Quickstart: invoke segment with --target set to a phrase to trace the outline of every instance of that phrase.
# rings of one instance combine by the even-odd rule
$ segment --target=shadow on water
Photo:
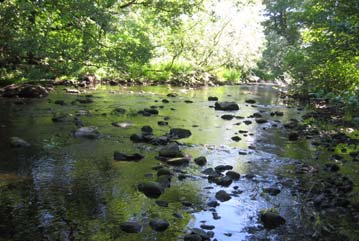
[[[307,220],[301,215],[302,203],[292,192],[292,187],[296,185],[296,180],[290,173],[293,162],[314,156],[314,151],[305,141],[294,144],[289,142],[281,125],[293,118],[299,118],[301,112],[284,104],[272,87],[258,86],[214,87],[197,90],[170,89],[163,87],[137,87],[129,88],[107,87],[91,92],[93,103],[83,104],[74,102],[79,96],[66,94],[59,88],[47,98],[20,105],[13,100],[1,100],[0,105],[0,210],[0,240],[177,240],[184,236],[185,232],[204,223],[215,226],[214,237],[220,240],[304,240]],[[202,155],[207,156],[208,164],[202,168],[193,163],[177,171],[176,177],[182,172],[188,176],[184,179],[173,178],[170,186],[159,199],[169,203],[168,207],[161,207],[138,191],[136,187],[139,182],[147,180],[156,180],[156,172],[151,168],[163,164],[155,159],[160,146],[132,143],[129,139],[131,134],[138,133],[143,125],[152,125],[155,135],[164,135],[172,127],[180,127],[192,130],[192,136],[181,140],[183,152],[194,157]],[[204,168],[213,167],[221,164],[232,165],[234,170],[241,174],[241,178],[224,189],[210,182],[200,173]],[[286,225],[267,232],[257,219],[261,209],[276,208],[287,221]],[[207,100],[208,96],[216,96],[222,101],[236,101],[240,106],[240,110],[232,113],[238,117],[231,120],[222,119],[223,112],[208,107],[214,103]],[[97,126],[102,138],[91,140],[74,138],[72,133],[77,129],[73,121],[76,114],[85,126]],[[144,160],[135,163],[113,161],[114,150],[130,154],[137,152],[145,156]],[[214,198],[215,192],[222,189],[233,195],[230,201],[221,203],[216,209],[207,207],[206,203]],[[140,234],[127,234],[118,228],[123,221],[138,221],[144,228]],[[157,217],[165,219],[171,224],[166,232],[153,232],[148,224],[150,220]],[[22,149],[10,148],[8,139],[13,136],[21,137],[32,144],[32,148]],[[159,110],[159,115],[149,117],[137,115],[137,111],[154,106]],[[131,122],[134,126],[124,129],[111,126],[112,122]],[[277,186],[282,191],[276,196],[271,196],[262,189]],[[252,115],[259,112],[268,122],[258,125]],[[67,116],[62,123],[53,123],[52,117],[60,114]],[[114,108],[125,108],[126,114],[113,114]],[[274,117],[269,114],[274,111],[283,111],[283,116]],[[173,90],[179,95],[173,98],[165,96]],[[64,100],[66,104],[61,106],[54,104],[55,100]],[[158,126],[158,121],[168,121],[168,126]],[[245,104],[246,99],[254,99],[256,104]],[[238,143],[232,140],[232,136],[240,136]],[[222,218],[214,220],[214,212]],[[251,124],[245,125],[244,120],[251,120]],[[162,99],[167,99],[170,103],[163,103]]]

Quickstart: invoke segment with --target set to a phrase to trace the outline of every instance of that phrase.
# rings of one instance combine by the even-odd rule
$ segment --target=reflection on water
[[[67,94],[60,88],[43,100],[32,100],[26,105],[17,105],[14,100],[1,100],[0,107],[0,240],[179,240],[187,230],[205,223],[215,226],[214,237],[220,240],[245,240],[269,237],[274,240],[287,240],[295,237],[294,233],[301,229],[300,208],[300,202],[291,192],[290,186],[296,183],[285,174],[293,159],[303,159],[313,155],[306,142],[289,144],[284,132],[278,126],[290,119],[298,116],[297,110],[283,105],[275,90],[270,87],[252,86],[206,88],[186,91],[164,87],[137,87],[126,89],[105,87],[90,93],[94,102],[89,104],[73,102],[79,97]],[[225,189],[208,182],[201,173],[202,169],[194,164],[176,170],[170,186],[159,199],[169,203],[168,207],[161,207],[138,191],[136,187],[139,182],[147,180],[157,180],[156,171],[152,168],[162,163],[155,159],[159,147],[146,144],[133,144],[129,139],[131,134],[138,133],[143,125],[152,125],[155,135],[164,135],[172,127],[190,128],[192,137],[181,140],[183,152],[194,157],[205,155],[208,161],[207,167],[214,167],[220,164],[228,164],[243,177]],[[287,226],[268,232],[260,228],[257,215],[261,209],[275,207],[287,220]],[[236,101],[241,109],[233,114],[239,117],[230,121],[220,118],[225,113],[209,107],[215,103],[207,101],[208,96],[217,96],[222,101]],[[72,134],[77,128],[72,120],[76,115],[85,126],[97,126],[101,136],[98,140],[76,139]],[[221,189],[233,194],[232,199],[213,210],[206,206],[207,201],[214,199],[215,192]],[[113,152],[139,153],[145,156],[144,160],[134,163],[113,161]],[[118,228],[123,221],[137,221],[144,226],[143,232],[136,234],[126,234]],[[155,217],[167,219],[171,227],[163,233],[153,232],[147,223]],[[26,149],[10,149],[8,139],[16,135],[31,143],[33,147]],[[137,111],[154,106],[159,110],[159,115],[148,117],[137,115]],[[262,192],[263,187],[277,186],[282,190],[278,196],[270,196]],[[257,125],[249,116],[259,111],[269,122]],[[112,126],[112,122],[132,122],[134,126],[124,129]],[[66,115],[69,120],[59,123],[52,122],[53,115]],[[278,110],[284,112],[284,117],[271,117],[270,112]],[[126,114],[113,114],[115,108],[126,108]],[[174,90],[180,95],[174,99],[165,95]],[[245,99],[256,99],[256,105],[245,104]],[[156,122],[165,120],[169,122],[169,126],[159,126]],[[55,100],[65,100],[66,105],[61,106],[54,104]],[[232,140],[233,135],[242,139],[238,143]],[[242,120],[252,120],[253,124],[245,125]],[[176,178],[181,174],[188,175],[184,180]],[[214,211],[221,219],[213,219]],[[239,151],[249,153],[239,156]],[[167,99],[170,103],[163,103],[162,99]],[[193,205],[183,205],[184,201]],[[185,103],[190,99],[194,103]]]

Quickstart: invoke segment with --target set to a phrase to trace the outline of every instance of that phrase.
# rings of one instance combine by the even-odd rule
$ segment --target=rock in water
[[[227,201],[231,199],[230,195],[225,191],[223,190],[218,191],[215,195],[216,199],[222,202],[223,202]]]
[[[186,234],[184,237],[184,241],[202,241],[202,237],[198,234]]]
[[[179,157],[177,158],[171,158],[167,160],[166,159],[166,163],[169,165],[176,166],[186,165],[188,164],[190,159],[185,157]]]
[[[151,228],[156,231],[161,232],[165,231],[170,225],[167,220],[157,218],[152,220],[151,219],[150,224],[149,222]]]
[[[234,171],[227,171],[226,176],[230,177],[232,180],[239,180],[240,176],[240,174]]]
[[[282,217],[276,212],[271,210],[262,210],[260,215],[260,219],[266,229],[273,229],[277,227],[286,223],[286,220]]]
[[[91,126],[87,127],[82,127],[75,131],[74,136],[78,138],[96,139],[99,138],[100,134],[97,129],[97,127]]]
[[[179,139],[186,138],[190,137],[192,133],[191,132],[191,131],[186,129],[180,128],[173,128],[171,129],[169,134],[170,138],[175,139]]]
[[[206,157],[202,156],[195,158],[194,161],[197,165],[202,166],[204,166],[207,162],[207,161]]]
[[[114,155],[114,160],[119,161],[139,161],[145,157],[141,155],[137,153],[136,153],[132,155],[128,155],[123,153],[117,152],[115,152]]]
[[[163,190],[162,186],[158,183],[154,182],[146,182],[138,184],[138,190],[146,195],[147,197],[152,198],[157,198],[162,195],[163,191]]]
[[[208,99],[208,101],[218,101],[218,97],[213,96],[209,96]]]
[[[252,99],[249,99],[245,100],[246,103],[251,104],[255,104],[256,102],[256,101]]]
[[[39,98],[44,97],[48,95],[48,91],[43,87],[39,85],[25,85],[20,91],[18,95],[20,96],[18,97],[29,98]]]
[[[160,149],[159,154],[160,156],[165,157],[171,158],[176,157],[183,157],[183,155],[180,150],[178,144],[174,142],[173,142]]]
[[[142,226],[136,222],[123,222],[125,223],[121,223],[120,226],[121,230],[128,233],[137,233],[141,232],[142,228]]]
[[[270,194],[268,195],[274,196],[278,195],[281,191],[279,188],[275,187],[269,187],[267,188],[263,188],[263,190],[264,192]]]
[[[239,107],[237,103],[233,102],[216,102],[215,105],[215,110],[232,111],[239,110]]]
[[[26,141],[18,137],[11,137],[10,139],[10,143],[11,147],[18,148],[26,147],[30,147],[32,145]]]

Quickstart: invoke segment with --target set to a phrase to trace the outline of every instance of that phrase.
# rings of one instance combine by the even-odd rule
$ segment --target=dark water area
[[[294,102],[289,102],[281,98],[276,87],[268,86],[242,86],[212,87],[194,90],[188,90],[164,86],[123,88],[119,87],[102,87],[79,96],[66,93],[60,86],[46,98],[26,100],[0,99],[0,240],[182,240],[187,232],[204,224],[214,225],[212,240],[326,240],[314,238],[315,228],[310,211],[296,190],[300,181],[293,171],[298,163],[314,163],[326,159],[328,155],[325,151],[320,151],[307,140],[288,141],[288,132],[282,126],[293,118],[300,121],[307,108]],[[158,199],[151,199],[138,191],[137,184],[146,181],[157,181],[155,167],[168,165],[156,159],[161,146],[143,143],[132,143],[130,135],[141,132],[141,126],[152,126],[155,136],[167,135],[172,127],[189,129],[193,133],[190,137],[178,140],[182,152],[192,159],[188,165],[177,167],[168,166],[174,174],[170,185]],[[201,170],[220,165],[229,165],[242,176],[226,188],[209,182]],[[275,229],[265,229],[259,218],[261,210],[275,208],[287,222]],[[208,96],[216,96],[221,101],[235,101],[240,106],[238,111],[217,111],[209,107],[214,105],[214,101],[208,101]],[[73,133],[79,128],[76,123],[96,127],[100,134],[98,139],[76,138]],[[144,156],[142,160],[135,162],[114,161],[115,151],[128,154],[138,153]],[[121,231],[120,224],[127,221],[135,221],[142,225],[142,232],[133,234]],[[151,229],[149,221],[155,218],[165,219],[171,224],[165,232],[157,232]],[[206,204],[216,199],[215,195],[218,190],[224,190],[231,195],[231,199],[214,208]],[[30,142],[31,148],[10,148],[9,139],[15,136]],[[159,115],[143,116],[137,112],[150,107],[159,111]],[[205,156],[208,163],[203,167],[196,165],[193,161],[197,156]],[[274,196],[262,190],[275,186],[281,192]],[[255,121],[253,113],[259,113],[267,122],[260,124]],[[355,164],[346,170],[355,178],[358,168]],[[113,126],[113,122],[132,123],[124,128]],[[237,116],[229,121],[220,117],[226,113]],[[168,202],[168,207],[159,206],[157,200]],[[53,117],[63,116],[62,122],[54,122]],[[93,100],[88,103],[77,102],[79,98]],[[171,92],[177,92],[177,97],[166,97]],[[247,99],[255,100],[256,104],[246,104]],[[270,115],[274,111],[283,112],[283,115]],[[125,112],[115,112],[115,108],[123,108]],[[66,103],[60,106],[56,100],[62,100]],[[239,141],[232,140],[232,136],[239,136]]]

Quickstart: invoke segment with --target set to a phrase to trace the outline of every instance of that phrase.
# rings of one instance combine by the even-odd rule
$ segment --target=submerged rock
[[[166,220],[158,218],[154,218],[156,219],[151,220],[149,224],[152,229],[156,231],[161,232],[165,231],[170,225]]]
[[[142,227],[139,223],[135,222],[123,222],[125,223],[121,223],[120,226],[121,230],[128,233],[138,233],[142,231]]]
[[[75,131],[74,136],[78,138],[96,139],[99,138],[100,134],[97,129],[97,127],[91,126],[87,127],[82,127]]]
[[[11,147],[16,148],[30,147],[32,145],[26,141],[18,137],[11,137],[10,139],[10,143]]]
[[[162,195],[163,191],[163,188],[159,183],[155,182],[146,182],[138,184],[138,190],[143,193],[144,193],[144,195],[150,198],[157,198]]]
[[[286,220],[282,217],[275,211],[271,210],[262,210],[260,215],[260,219],[266,229],[273,229],[277,227],[286,223]]]
[[[114,160],[119,161],[138,161],[144,158],[145,157],[140,154],[136,153],[131,155],[129,155],[122,153],[118,152],[114,152]]]
[[[215,105],[215,110],[232,111],[239,110],[239,107],[237,103],[233,102],[216,102]]]
[[[191,131],[186,129],[180,128],[173,128],[171,129],[170,130],[169,137],[172,139],[178,139],[187,138],[191,136],[192,135]]]

